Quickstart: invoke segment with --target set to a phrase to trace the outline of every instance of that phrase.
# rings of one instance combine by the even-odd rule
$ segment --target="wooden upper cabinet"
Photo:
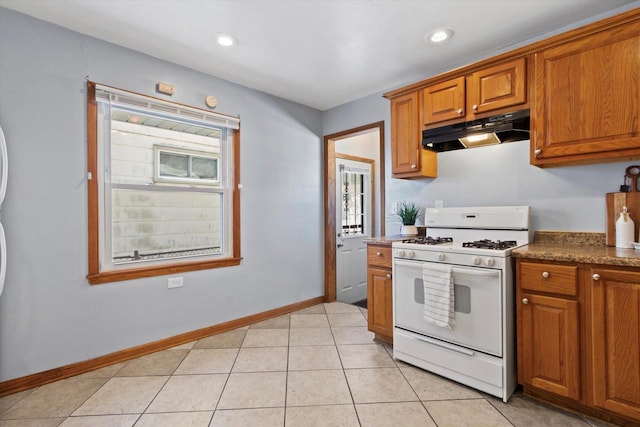
[[[637,269],[626,271],[601,268],[592,268],[591,273],[591,299],[589,315],[591,334],[590,344],[592,385],[591,390],[593,405],[640,421],[640,273]]]
[[[440,83],[422,89],[422,124],[427,127],[437,127],[432,125],[448,121],[470,121],[476,119],[476,115],[511,107],[515,110],[515,106],[527,103],[527,87],[526,58],[521,58],[516,60],[485,68],[466,76],[462,76]]]
[[[391,99],[391,113],[392,177],[397,178],[432,177],[437,176],[437,160],[436,153],[422,149],[422,127],[420,123],[420,96],[417,90],[410,93]]]
[[[526,103],[527,99],[527,85],[526,62],[525,57],[520,59],[491,67],[478,71],[467,77],[467,119],[473,120],[475,115],[499,109]]]
[[[535,165],[583,163],[620,159],[640,156],[640,25],[635,21],[549,48],[535,54],[534,66],[535,94],[535,108],[532,112],[532,134],[531,163]]]
[[[418,123],[419,114],[418,105],[418,93],[411,93],[404,96],[391,100],[392,153],[392,172],[396,174],[407,173],[411,173],[417,170],[419,158],[418,153],[421,141],[420,129]]]
[[[464,76],[424,88],[422,92],[423,105],[422,106],[422,124],[427,125],[436,123],[465,117],[465,78]]]

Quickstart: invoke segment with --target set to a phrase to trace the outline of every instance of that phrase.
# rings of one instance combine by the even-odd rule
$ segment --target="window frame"
[[[220,154],[215,155],[204,152],[161,145],[154,144],[153,148],[154,152],[154,174],[153,181],[160,183],[190,184],[199,186],[216,187],[220,186]],[[216,179],[204,178],[180,177],[165,175],[161,175],[160,171],[161,163],[160,158],[162,153],[180,155],[187,157],[189,167],[187,173],[193,173],[193,167],[192,163],[194,158],[213,159],[216,161]]]
[[[96,82],[87,81],[87,166],[88,174],[87,178],[88,188],[88,282],[92,285],[194,271],[239,265],[242,259],[240,248],[241,239],[240,218],[240,130],[231,130],[227,144],[232,158],[230,164],[229,189],[231,196],[231,218],[225,221],[225,227],[231,221],[229,241],[231,245],[230,256],[214,259],[167,262],[156,266],[149,266],[125,268],[114,270],[100,271],[100,213],[98,147],[98,107],[96,97]],[[133,92],[111,87],[115,90],[145,97],[152,100],[198,110],[193,107]],[[205,110],[200,110],[206,113],[212,114]]]

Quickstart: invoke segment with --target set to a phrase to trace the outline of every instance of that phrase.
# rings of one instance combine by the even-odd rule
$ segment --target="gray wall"
[[[0,8],[0,123],[7,138],[10,163],[7,197],[1,211],[8,242],[8,270],[4,293],[0,297],[0,381],[28,375],[204,327],[323,295],[322,196],[322,116],[321,112],[97,40]],[[240,266],[183,274],[185,287],[167,290],[167,276],[93,286],[87,284],[87,218],[85,77],[94,81],[154,96],[156,82],[174,83],[177,91],[171,100],[204,108],[205,95],[215,95],[219,102],[216,111],[241,116],[242,248],[243,261]]]
[[[622,162],[583,166],[558,167],[542,169],[529,165],[529,141],[523,141],[438,154],[438,177],[434,179],[423,179],[407,180],[391,178],[390,135],[390,125],[385,128],[386,150],[385,154],[386,186],[386,212],[390,213],[393,201],[413,200],[423,207],[435,207],[435,200],[443,200],[445,206],[530,205],[532,209],[532,226],[534,230],[558,230],[604,232],[606,224],[605,215],[605,193],[618,191],[622,183],[626,167],[640,162]],[[388,125],[390,112],[389,103],[380,93],[324,112],[323,123],[325,134],[383,119]],[[387,214],[387,234],[398,234],[400,225],[392,215]],[[634,220],[640,220],[640,211],[635,215]]]

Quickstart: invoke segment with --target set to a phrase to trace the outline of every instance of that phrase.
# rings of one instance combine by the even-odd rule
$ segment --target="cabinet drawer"
[[[577,296],[577,266],[559,265],[523,262],[520,265],[520,287],[524,290],[544,292],[573,296]]]
[[[368,265],[383,267],[388,268],[392,268],[392,251],[391,247],[383,246],[368,246],[367,251],[367,261]]]

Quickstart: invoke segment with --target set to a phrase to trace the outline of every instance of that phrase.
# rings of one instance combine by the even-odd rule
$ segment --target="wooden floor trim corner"
[[[306,308],[324,302],[325,296],[320,296],[314,298],[230,321],[174,336],[109,354],[88,360],[17,378],[0,383],[0,397],[84,373],[107,366],[173,347],[241,327]]]

